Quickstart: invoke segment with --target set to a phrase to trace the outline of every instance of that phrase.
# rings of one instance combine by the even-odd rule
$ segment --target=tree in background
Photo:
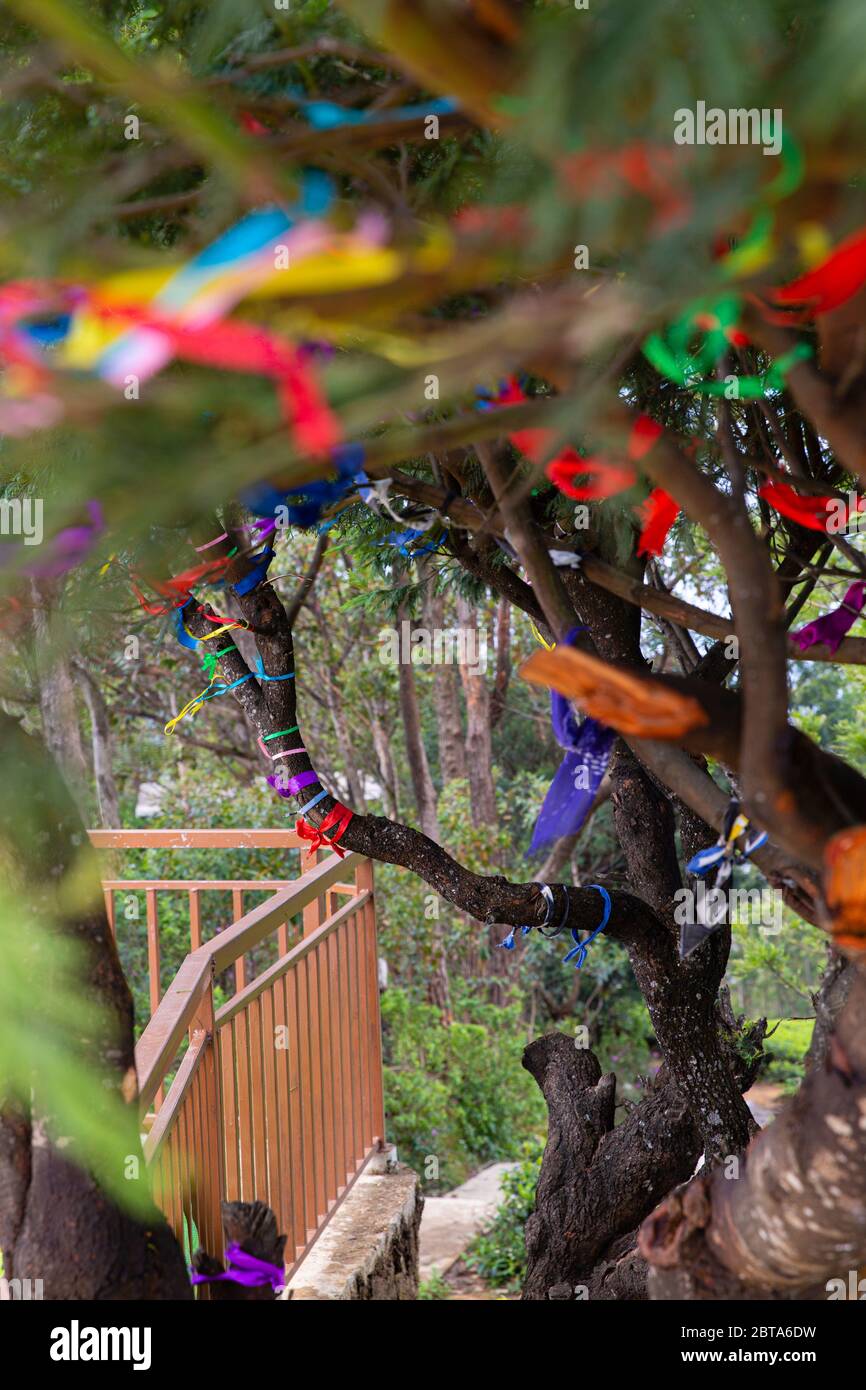
[[[850,727],[843,761],[829,738],[791,723],[789,673],[866,663],[864,640],[846,636],[866,595],[866,567],[855,536],[864,466],[862,316],[866,279],[860,175],[863,11],[858,4],[723,3],[684,17],[679,5],[599,3],[584,13],[564,4],[305,4],[263,15],[260,6],[79,9],[55,0],[15,1],[4,23],[6,183],[18,196],[5,218],[3,461],[8,501],[45,497],[49,559],[20,545],[7,564],[6,632],[20,663],[30,653],[32,711],[75,792],[83,754],[67,711],[82,679],[102,811],[112,815],[110,725],[98,701],[111,681],[119,726],[165,709],[170,659],[141,657],[163,621],[201,655],[217,614],[233,623],[209,662],[207,715],[174,708],[192,799],[202,758],[216,756],[246,779],[257,739],[286,774],[282,790],[326,840],[411,872],[462,916],[428,937],[429,1000],[449,1014],[449,937],[481,925],[492,998],[506,998],[510,956],[494,945],[510,928],[578,935],[605,926],[590,955],[623,946],[663,1058],[658,1076],[615,1128],[616,1079],[569,1036],[545,1034],[524,1055],[547,1103],[551,1136],[527,1233],[527,1296],[712,1297],[809,1295],[862,1250],[863,980],[847,963],[863,932],[856,887],[866,792]],[[732,828],[731,798],[770,836],[751,861],[797,916],[796,932],[830,929],[837,944],[819,1003],[813,1067],[790,1113],[759,1138],[742,1093],[756,1075],[763,1027],[738,1024],[722,990],[732,934],[727,919],[682,958],[678,909],[696,884],[684,868]],[[532,683],[558,691],[615,735],[606,783],[617,842],[601,887],[562,874],[576,842],[556,846],[530,883],[501,832],[503,809],[529,825],[538,788],[518,766],[505,808],[497,804],[495,741],[507,727],[529,766],[539,708],[509,673],[530,621],[545,646],[523,668]],[[464,654],[457,673],[435,669],[434,719],[426,724],[413,662],[362,662],[372,623],[439,631],[450,606],[462,632],[495,634],[496,677],[489,683]],[[272,257],[266,267],[223,242],[190,273],[181,269],[244,216]],[[458,859],[442,822],[460,772],[475,846]],[[386,815],[372,814],[363,769],[374,767]],[[397,700],[403,737],[388,722]]]

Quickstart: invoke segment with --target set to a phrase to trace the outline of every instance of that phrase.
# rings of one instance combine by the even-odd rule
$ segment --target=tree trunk
[[[400,701],[409,770],[420,826],[424,834],[438,844],[440,836],[437,814],[436,795],[422,736],[420,714],[414,668],[411,661],[402,661],[398,664]],[[401,609],[398,613],[398,621],[403,621],[405,614]]]
[[[54,618],[63,582],[47,580],[32,580],[33,616],[39,696],[44,742],[55,760],[82,814],[88,819],[87,767],[76,703],[75,688],[70,661],[64,645],[64,633]]]
[[[371,711],[371,730],[383,793],[386,815],[395,819],[399,814],[398,786],[391,745],[383,723],[383,715],[379,708],[374,704]]]
[[[466,769],[462,755],[463,737],[458,674],[453,664],[444,662],[434,663],[432,670],[438,737],[439,769],[443,786],[466,775]],[[437,631],[444,632],[446,627],[444,602],[441,595],[432,594],[432,580],[424,592],[424,622],[432,637]]]
[[[751,1142],[737,1169],[718,1168],[670,1196],[645,1223],[640,1234],[641,1249],[652,1266],[651,1297],[659,1299],[748,1299],[798,1295],[827,1297],[829,1280],[839,1279],[847,1289],[849,1274],[866,1262],[866,970],[862,964],[854,972],[847,1001],[829,1040],[825,1064],[810,1071],[799,1092],[774,1123]]]
[[[108,709],[99,686],[83,666],[76,664],[75,671],[87,706],[90,719],[93,768],[99,818],[104,828],[118,828],[120,824],[119,798],[113,770],[111,729]]]
[[[497,821],[497,811],[492,772],[492,753],[489,691],[482,671],[465,659],[468,643],[461,644],[460,671],[467,711],[466,762],[470,785],[472,823],[478,826],[495,825]],[[457,597],[458,622],[463,632],[480,634],[477,611],[461,596]],[[476,641],[474,650],[480,653],[480,643]]]
[[[192,1295],[181,1252],[164,1219],[149,1200],[140,1142],[133,1040],[133,1004],[104,912],[79,908],[85,884],[80,871],[85,832],[69,797],[65,795],[50,757],[8,717],[0,719],[0,737],[7,792],[0,807],[0,830],[4,851],[26,889],[26,901],[58,918],[56,889],[75,879],[76,889],[69,912],[54,928],[82,952],[79,970],[84,1003],[100,1009],[104,1022],[96,1027],[89,1015],[79,1026],[76,1049],[94,1077],[102,1079],[105,1097],[119,1096],[123,1103],[124,1127],[116,1136],[113,1163],[122,1175],[138,1164],[139,1176],[130,1176],[130,1192],[138,1185],[150,1212],[144,1217],[130,1215],[107,1196],[82,1161],[76,1161],[76,1136],[64,1135],[62,1148],[55,1147],[56,1131],[52,1117],[41,1109],[38,1071],[35,1075],[31,1101],[8,1104],[0,1119],[0,1245],[8,1278],[42,1280],[45,1299],[91,1300],[190,1299]],[[94,874],[89,897],[101,903],[100,885]]]

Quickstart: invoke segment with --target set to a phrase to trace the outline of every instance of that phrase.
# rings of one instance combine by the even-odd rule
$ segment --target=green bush
[[[544,1103],[533,1082],[519,1063],[525,1040],[519,1002],[496,1006],[465,997],[455,1000],[455,1020],[447,1023],[440,1011],[403,989],[388,989],[382,999],[387,1130],[403,1160],[419,1172],[428,1191],[445,1191],[461,1183],[473,1171],[488,1162],[519,1157],[524,1136],[541,1131],[545,1123]]]
[[[464,1258],[467,1265],[493,1285],[513,1291],[519,1288],[523,1280],[526,1265],[524,1235],[525,1224],[534,1207],[536,1190],[544,1145],[535,1141],[523,1144],[521,1161],[517,1167],[504,1175],[502,1186],[504,1197],[489,1227],[476,1237]]]
[[[803,1078],[805,1067],[805,1057],[810,1045],[815,1021],[811,1019],[768,1020],[768,1036],[763,1050],[769,1061],[763,1079],[781,1084],[787,1094],[793,1093],[799,1086]]]

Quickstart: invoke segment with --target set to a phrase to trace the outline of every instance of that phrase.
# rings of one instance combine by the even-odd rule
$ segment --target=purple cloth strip
[[[282,797],[286,798],[296,795],[305,787],[318,782],[318,775],[313,771],[307,771],[285,781],[278,775],[269,775],[266,780]]]
[[[39,578],[57,578],[67,573],[83,561],[105,529],[103,509],[98,499],[87,502],[87,509],[90,520],[89,524],[67,528],[59,532],[49,544],[47,559],[24,567],[24,573]]]
[[[191,1281],[193,1285],[210,1282],[225,1281],[235,1282],[245,1287],[261,1287],[269,1283],[276,1293],[285,1288],[285,1273],[283,1269],[249,1254],[236,1245],[230,1245],[226,1251],[227,1264],[235,1266],[221,1273],[210,1275],[200,1274],[190,1270]]]
[[[569,701],[557,691],[551,691],[551,719],[554,736],[566,754],[549,788],[535,826],[528,854],[532,854],[561,837],[576,833],[585,820],[606,770],[616,733],[588,716],[579,724]],[[565,643],[572,646],[580,627],[566,634]]]
[[[817,619],[790,636],[802,652],[816,644],[822,643],[826,645],[831,653],[835,653],[844,638],[859,616],[866,600],[866,581],[856,581],[847,591],[841,605],[832,612]]]

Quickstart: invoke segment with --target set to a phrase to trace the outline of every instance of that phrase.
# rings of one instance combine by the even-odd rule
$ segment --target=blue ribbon
[[[316,130],[332,130],[344,127],[375,124],[415,118],[423,118],[429,115],[444,115],[451,114],[459,109],[457,101],[450,98],[441,98],[425,103],[418,103],[396,108],[368,109],[356,109],[342,106],[333,102],[321,100],[305,101],[301,113]]]
[[[576,944],[563,959],[563,964],[569,963],[572,959],[576,958],[575,969],[580,969],[585,961],[588,947],[595,937],[604,930],[608,923],[611,914],[612,906],[609,893],[605,888],[597,884],[585,885],[594,889],[602,895],[604,902],[603,918],[599,924],[584,941],[580,940],[577,928],[572,928],[572,937]]]
[[[187,606],[195,600],[191,597],[180,608],[175,609],[175,628],[177,639],[182,646],[192,651],[197,651],[199,644],[199,640],[188,633],[184,625],[182,616]]]
[[[271,547],[267,546],[257,555],[250,556],[251,560],[258,562],[255,567],[241,580],[231,587],[238,596],[245,596],[263,582],[267,575],[267,571],[275,556],[275,552]]]

